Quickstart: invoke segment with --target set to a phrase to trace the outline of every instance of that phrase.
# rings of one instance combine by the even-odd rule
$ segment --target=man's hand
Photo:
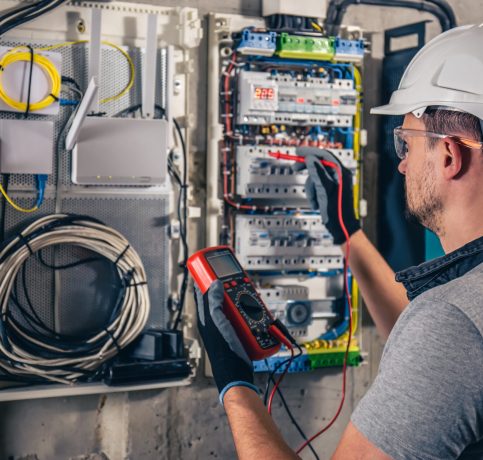
[[[250,388],[258,393],[258,388],[254,385],[252,364],[241,343],[233,327],[222,311],[224,291],[222,283],[218,280],[212,284],[207,292],[203,295],[195,283],[195,298],[197,306],[198,328],[211,364],[214,378],[220,394],[220,401],[223,405],[223,399],[227,390],[235,386],[242,386]]]
[[[320,210],[322,221],[333,237],[335,244],[341,244],[345,242],[345,237],[339,222],[338,207],[338,180],[336,170],[321,164],[320,160],[323,159],[337,164],[340,168],[342,175],[343,190],[342,195],[342,213],[344,224],[350,236],[361,228],[358,220],[355,216],[353,200],[352,182],[353,180],[351,171],[343,166],[338,159],[327,150],[310,147],[300,147],[296,149],[296,155],[306,157],[306,163],[297,163],[292,167],[296,172],[307,166],[309,174],[305,187],[307,198],[314,210]]]

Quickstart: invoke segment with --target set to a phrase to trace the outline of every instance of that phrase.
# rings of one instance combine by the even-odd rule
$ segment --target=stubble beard
[[[440,238],[444,232],[442,224],[442,215],[443,205],[442,200],[436,191],[434,164],[427,162],[424,166],[419,177],[411,180],[408,187],[407,175],[404,183],[405,187],[406,203],[406,216],[415,218],[420,224],[437,234]]]

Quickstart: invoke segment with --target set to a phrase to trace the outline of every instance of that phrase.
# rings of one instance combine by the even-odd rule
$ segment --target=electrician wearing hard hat
[[[388,105],[375,108],[372,113],[390,115],[405,115],[403,125],[394,131],[396,153],[401,160],[398,169],[405,177],[407,208],[422,224],[437,234],[445,251],[445,256],[405,270],[395,275],[362,232],[353,212],[350,174],[343,182],[343,217],[351,239],[350,267],[358,282],[367,307],[379,331],[387,341],[375,381],[354,412],[333,457],[342,460],[414,459],[421,460],[458,459],[483,459],[483,108],[483,25],[458,27],[440,35],[427,44],[410,63]],[[211,288],[203,298],[198,291],[199,328],[211,362],[220,397],[228,416],[239,459],[289,459],[298,457],[286,444],[258,396],[249,360],[226,319],[209,313],[221,309],[222,296]],[[345,242],[337,217],[336,183],[319,162],[321,156],[337,162],[328,152],[319,150],[307,156],[306,164],[309,172],[307,195],[313,207],[318,208],[336,243]]]

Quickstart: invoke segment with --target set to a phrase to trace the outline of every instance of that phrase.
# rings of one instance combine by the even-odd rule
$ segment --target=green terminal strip
[[[320,38],[316,37],[292,35],[285,33],[281,33],[277,39],[277,49],[276,53],[279,57],[286,58],[322,60],[329,60],[333,59],[335,53],[334,44],[334,38],[330,37]]]
[[[313,369],[329,367],[339,367],[343,365],[345,352],[325,352],[321,353],[311,353],[307,355],[310,361],[310,367],[313,371]],[[348,366],[358,366],[362,362],[362,358],[359,351],[353,350],[355,351],[349,351],[347,363]]]

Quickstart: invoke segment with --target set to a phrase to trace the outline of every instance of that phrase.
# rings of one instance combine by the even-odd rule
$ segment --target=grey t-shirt
[[[410,303],[398,320],[386,344],[376,379],[352,415],[351,420],[358,430],[377,447],[396,460],[441,460],[446,459],[483,460],[483,263],[464,275],[445,284],[426,291]]]

